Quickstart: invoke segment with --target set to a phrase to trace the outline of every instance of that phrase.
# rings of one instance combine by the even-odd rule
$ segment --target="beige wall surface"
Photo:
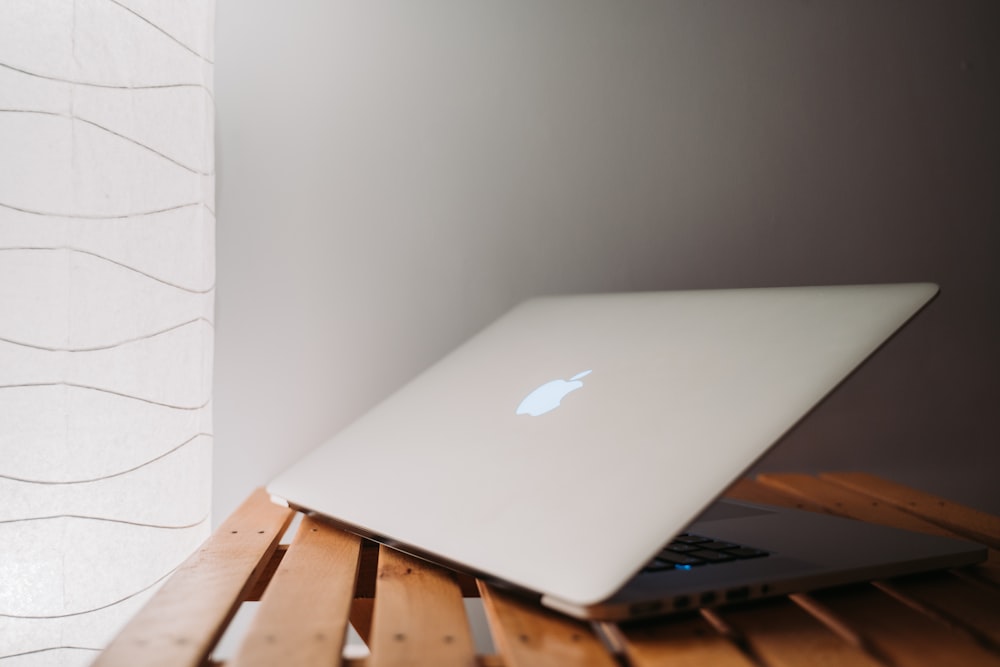
[[[993,490],[998,454],[1000,342],[1000,122],[1000,6],[989,0],[842,3],[831,0],[793,1],[426,0],[265,2],[219,0],[217,29],[218,187],[218,301],[215,388],[215,521],[221,520],[244,496],[516,302],[543,293],[929,280],[943,286],[937,301],[760,463],[766,469],[864,469],[879,472],[1000,512],[1000,495]]]

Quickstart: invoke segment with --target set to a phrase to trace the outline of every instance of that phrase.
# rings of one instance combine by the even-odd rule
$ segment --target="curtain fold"
[[[209,533],[212,431],[211,407],[214,289],[214,201],[213,0],[8,0],[0,4],[0,658],[17,656],[12,665],[84,665]]]

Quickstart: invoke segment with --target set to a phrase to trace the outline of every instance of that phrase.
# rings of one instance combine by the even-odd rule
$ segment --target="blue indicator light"
[[[690,565],[679,564],[675,564],[675,568],[678,569],[686,570],[690,570],[692,566]]]

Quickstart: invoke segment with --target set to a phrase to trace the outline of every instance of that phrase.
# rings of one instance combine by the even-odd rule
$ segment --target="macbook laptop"
[[[974,562],[986,556],[978,545],[802,512],[715,499],[938,292],[932,284],[879,285],[743,289],[550,297],[531,300],[513,309],[268,484],[273,500],[322,516],[344,528],[399,549],[534,596],[544,604],[580,618],[619,620]]]

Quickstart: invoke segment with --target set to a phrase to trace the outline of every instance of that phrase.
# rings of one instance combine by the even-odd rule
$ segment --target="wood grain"
[[[920,517],[839,485],[806,474],[792,473],[782,474],[760,474],[757,480],[763,485],[796,498],[802,498],[813,502],[823,507],[827,511],[841,516],[913,531],[950,537],[954,537],[953,533]]]
[[[450,572],[387,547],[380,547],[373,614],[369,645],[371,651],[370,666],[405,665],[454,666],[471,667],[476,665],[475,650],[459,586]]]
[[[755,667],[751,656],[739,648],[738,642],[719,627],[708,622],[702,615],[689,614],[654,621],[620,626],[619,633],[629,662],[636,667],[654,667],[664,665],[680,667],[698,667],[704,665],[723,667]]]
[[[264,667],[274,665],[292,667],[323,664],[335,664],[341,657],[360,555],[360,538],[304,516],[294,539],[265,592],[247,635],[231,663],[231,667]]]
[[[257,489],[175,573],[111,643],[93,664],[99,667],[133,667],[137,666],[194,667],[204,662],[238,607],[265,567],[292,515],[289,509],[272,504],[264,489]]]
[[[597,667],[616,667],[616,662],[587,624],[542,607],[536,603],[516,597],[480,582],[480,592],[493,637],[501,656],[508,667],[574,667],[578,666]]]
[[[879,667],[880,663],[866,652],[862,641],[854,634],[841,628],[836,631],[825,625],[796,605],[784,598],[754,604],[719,609],[715,611],[731,627],[738,638],[758,660],[768,667],[796,667],[812,665],[866,667]]]

